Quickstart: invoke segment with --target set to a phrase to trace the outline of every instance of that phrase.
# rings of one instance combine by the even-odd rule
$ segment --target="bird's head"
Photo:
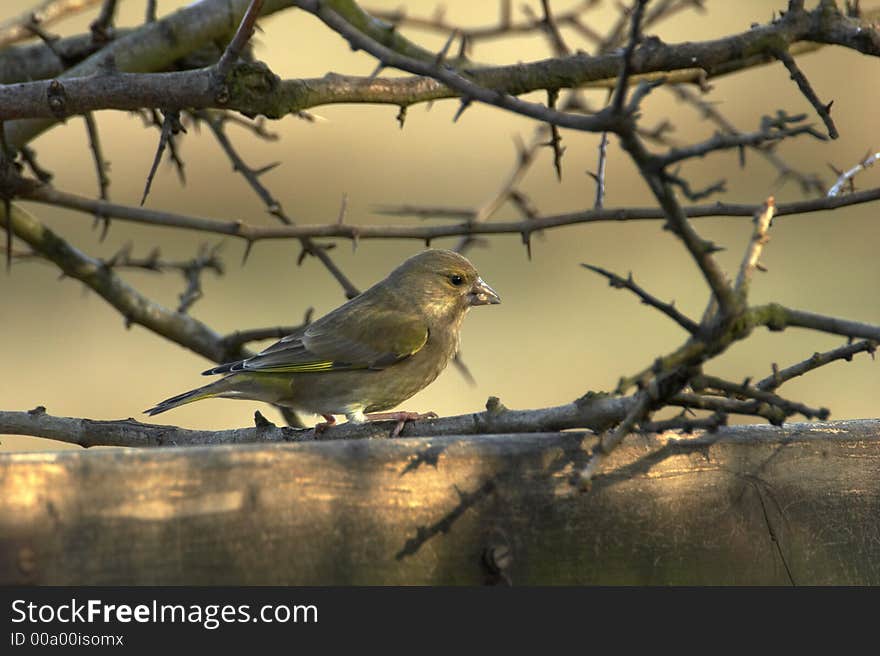
[[[420,305],[426,313],[437,316],[460,313],[475,305],[498,304],[501,300],[497,293],[485,283],[469,260],[457,253],[446,250],[432,249],[423,251],[411,257],[399,266],[390,276],[394,280],[396,288],[403,291]]]

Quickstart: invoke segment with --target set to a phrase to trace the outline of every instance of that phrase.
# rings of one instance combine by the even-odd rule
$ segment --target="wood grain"
[[[514,584],[880,584],[880,420],[854,421],[726,428],[714,435],[680,439],[630,436],[611,458],[588,492],[577,492],[569,480],[594,438],[584,432],[144,449],[110,449],[0,454],[0,584]]]

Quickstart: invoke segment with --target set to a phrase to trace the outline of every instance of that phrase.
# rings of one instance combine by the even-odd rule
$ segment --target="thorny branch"
[[[239,220],[224,220],[166,212],[102,201],[62,191],[44,185],[21,189],[17,197],[39,203],[62,207],[90,215],[97,213],[124,221],[238,237],[249,243],[265,240],[284,239],[299,239],[303,237],[369,240],[373,239],[411,239],[428,243],[445,237],[533,233],[545,230],[591,223],[666,220],[663,210],[654,207],[612,208],[529,218],[525,220],[457,223],[438,225],[355,225],[333,221],[328,223],[265,227],[252,225]],[[777,205],[776,216],[792,216],[853,206],[880,200],[880,187],[850,194]],[[717,203],[682,207],[681,211],[688,218],[723,217],[752,217],[763,205]],[[412,208],[386,210],[390,213],[412,214]],[[467,215],[471,210],[462,210]]]

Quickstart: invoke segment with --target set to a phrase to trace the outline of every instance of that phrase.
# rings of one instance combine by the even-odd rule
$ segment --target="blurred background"
[[[472,387],[451,365],[436,382],[405,404],[405,409],[450,415],[482,410],[488,395],[496,395],[510,408],[532,408],[567,403],[589,390],[608,390],[685,340],[678,326],[581,267],[583,261],[633,276],[652,292],[698,319],[709,297],[701,275],[680,243],[653,221],[563,227],[533,238],[531,262],[518,236],[497,236],[467,253],[485,278],[502,295],[503,305],[474,309],[464,324],[461,353],[478,383]],[[234,126],[228,132],[249,164],[258,167],[277,160],[282,164],[261,178],[297,223],[334,222],[344,193],[348,198],[347,222],[364,225],[417,222],[420,218],[379,216],[378,205],[403,204],[476,207],[495,196],[515,164],[514,137],[530,140],[535,122],[475,104],[453,125],[457,100],[410,107],[403,131],[395,119],[398,107],[353,105],[314,108],[321,120],[311,123],[292,117],[267,124],[280,139],[265,142]],[[204,383],[206,360],[136,325],[127,331],[121,315],[75,280],[61,279],[52,264],[24,260],[0,275],[0,349],[5,373],[0,384],[0,409],[24,411],[43,404],[51,414],[99,419],[146,418],[140,413],[155,402]],[[129,241],[133,256],[145,256],[157,245],[170,260],[192,258],[201,244],[222,242],[225,275],[204,274],[204,296],[190,313],[222,334],[241,329],[299,323],[310,306],[318,316],[345,301],[340,287],[314,257],[297,266],[298,242],[259,242],[242,267],[243,242],[191,232],[115,221],[103,243],[89,215],[25,204],[42,221],[88,255],[108,258]],[[796,308],[880,324],[877,203],[847,209],[776,219],[750,301],[777,301]],[[804,136],[781,144],[777,154],[802,172],[819,174],[829,188],[835,178],[828,165],[848,169],[878,145],[875,108],[880,100],[876,61],[842,49],[826,48],[798,60],[822,100],[831,101],[840,139],[823,143]],[[163,159],[146,207],[272,226],[275,221],[219,149],[210,132],[190,130],[178,143],[186,165],[186,186],[181,185],[173,168]],[[376,64],[306,13],[289,9],[262,20],[255,53],[283,78],[314,77],[330,72],[369,76]],[[743,132],[757,129],[762,114],[813,112],[780,63],[715,80],[706,98]],[[546,148],[519,187],[544,215],[591,208],[599,136],[564,130],[563,180],[558,183]],[[813,406],[830,406],[833,418],[877,417],[878,365],[862,353],[850,363],[836,363],[785,385],[782,394]],[[141,118],[121,111],[96,114],[111,175],[110,200],[137,205],[157,146],[158,131],[143,129]],[[773,361],[784,367],[845,340],[791,328],[780,334],[761,330],[711,363],[706,371],[734,380],[769,375]],[[742,169],[733,151],[686,164],[681,172],[696,188],[726,178],[728,192],[712,199],[758,204],[772,193],[780,203],[805,197],[795,182],[780,184],[776,170],[753,152]],[[648,31],[668,42],[702,40],[742,31],[786,8],[785,0],[706,1],[706,12],[686,11]],[[54,172],[56,187],[94,197],[97,186],[83,120],[74,117],[33,142],[42,165]],[[356,285],[366,288],[424,245],[414,241],[362,241],[356,251],[343,240],[330,254]],[[275,421],[275,410],[251,401],[207,400],[156,418],[183,427],[217,429],[251,425],[256,408]],[[676,126],[672,138],[687,143],[709,137],[716,129],[662,88],[645,101],[643,125],[651,128],[666,118]],[[612,136],[609,143],[606,206],[655,206],[648,190]],[[503,64],[550,56],[545,38],[535,35],[478,43],[471,55],[478,62]],[[748,218],[697,219],[697,231],[727,248],[718,259],[734,274],[751,228]],[[184,285],[181,275],[124,270],[124,278],[153,300],[175,308]],[[444,18],[467,27],[495,23],[498,3],[449,0]],[[606,32],[617,19],[616,3],[606,2],[584,16],[591,29]],[[120,1],[118,26],[137,25],[143,20],[145,1]],[[98,8],[49,27],[62,35],[85,32]],[[3,436],[2,449],[64,448],[44,439]],[[439,50],[446,37],[406,27],[402,32],[426,47]],[[26,10],[34,1],[8,0],[0,5],[0,20]],[[437,3],[414,0],[405,5],[410,16],[432,16]],[[870,169],[856,180],[861,188],[877,185],[880,171]],[[572,48],[591,49],[576,33],[562,30]],[[364,8],[397,9],[400,1],[371,0]],[[159,0],[160,17],[186,3]],[[509,203],[494,218],[519,219]],[[604,91],[587,94],[595,107],[604,102]],[[452,247],[458,239],[434,241],[436,247]],[[559,12],[574,3],[558,1],[552,4]],[[540,1],[525,2],[540,16]]]

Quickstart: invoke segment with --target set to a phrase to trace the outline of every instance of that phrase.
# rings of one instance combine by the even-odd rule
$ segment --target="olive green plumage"
[[[251,358],[214,367],[203,374],[227,374],[223,379],[166,400],[145,412],[154,415],[189,402],[214,397],[260,400],[320,415],[346,415],[350,421],[364,421],[364,413],[389,410],[433,382],[457,351],[462,320],[471,306],[500,303],[500,298],[480,277],[469,260],[452,251],[426,250],[406,260],[385,278],[366,291],[296,333],[288,335]]]

